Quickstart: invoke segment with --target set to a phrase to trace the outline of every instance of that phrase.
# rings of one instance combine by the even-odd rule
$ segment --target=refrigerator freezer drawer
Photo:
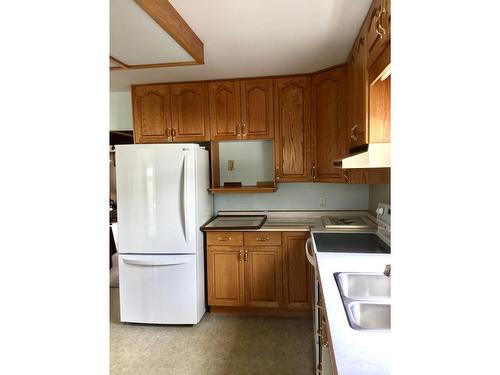
[[[201,318],[198,313],[198,305],[197,290],[196,255],[192,254],[182,255],[141,255],[119,254],[120,302],[120,318],[122,322],[128,322],[158,324],[196,324]]]

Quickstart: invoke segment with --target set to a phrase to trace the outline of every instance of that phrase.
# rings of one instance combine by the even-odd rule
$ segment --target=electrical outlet
[[[234,162],[234,160],[228,160],[228,170],[232,171],[233,170],[235,169]]]
[[[320,197],[320,207],[324,208],[325,206],[326,208],[326,197]]]

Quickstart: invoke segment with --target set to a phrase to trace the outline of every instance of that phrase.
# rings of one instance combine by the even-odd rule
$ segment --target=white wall
[[[225,181],[238,182],[242,182],[242,185],[256,185],[256,181],[273,181],[274,177],[273,170],[273,142],[269,140],[263,141],[242,141],[220,142],[219,147],[220,179],[221,187]],[[234,160],[234,170],[228,170],[228,160]]]
[[[110,92],[110,130],[114,131],[127,130],[133,130],[132,110],[131,93],[130,91],[122,91],[120,92]]]
[[[376,215],[375,211],[379,203],[391,203],[391,188],[390,184],[377,184],[375,185],[369,185],[369,211]]]
[[[278,185],[278,190],[274,193],[234,194],[215,194],[214,203],[215,211],[228,210],[283,210],[288,209],[292,210],[297,209],[340,209],[367,210],[369,206],[369,185],[354,185],[327,183],[282,183]],[[326,198],[326,207],[320,207],[320,197]]]

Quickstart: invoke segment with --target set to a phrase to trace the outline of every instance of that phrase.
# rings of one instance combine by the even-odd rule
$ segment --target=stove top
[[[347,228],[356,229],[368,229],[377,228],[377,224],[371,220],[366,216],[322,216],[323,225],[327,229],[343,229]]]

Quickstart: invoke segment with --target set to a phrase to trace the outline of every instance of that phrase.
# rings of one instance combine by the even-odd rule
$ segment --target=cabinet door
[[[311,84],[310,77],[296,77],[280,78],[274,80],[274,109],[275,124],[277,128],[275,132],[275,155],[277,164],[276,171],[276,178],[278,182],[312,181],[311,160],[311,138],[310,117],[311,95]]]
[[[368,67],[371,66],[390,40],[390,0],[374,0],[368,14],[367,22],[367,32],[366,36],[367,46],[367,61]]]
[[[351,107],[349,112],[350,116],[347,128],[347,134],[349,142],[349,148],[352,149],[361,145],[367,144],[368,140],[368,122],[367,118],[368,100],[368,84],[366,54],[365,29],[364,26],[354,45],[351,57],[350,71],[349,96]]]
[[[172,137],[174,142],[184,142],[209,141],[208,100],[207,83],[202,82],[200,83],[193,83],[171,84],[170,89],[172,128]]]
[[[253,307],[268,307],[279,308],[282,304],[282,260],[281,247],[266,246],[260,247],[245,247],[245,282],[246,306]]]
[[[146,143],[169,142],[168,134],[170,121],[169,89],[168,85],[150,85],[146,86],[132,86],[132,93],[134,128],[134,143]]]
[[[220,246],[208,246],[207,264],[208,298],[208,304],[216,306],[244,306],[244,282],[243,251],[242,247]]]
[[[313,76],[312,81],[312,105],[313,153],[314,157],[313,168],[313,181],[326,182],[343,182],[343,174],[342,169],[333,166],[333,162],[348,154],[347,136],[345,131],[346,127],[347,115],[346,106],[347,84],[347,68],[344,66],[327,71]]]
[[[352,184],[390,184],[390,168],[371,168],[367,169],[361,168],[359,169],[348,169],[344,170],[345,176],[345,182]]]
[[[241,100],[242,122],[242,135],[243,139],[269,139],[273,138],[273,83],[272,79],[254,79],[250,80],[241,80]]]
[[[284,272],[284,308],[293,309],[311,309],[313,285],[313,272],[312,267],[306,258],[305,251],[305,245],[306,241],[309,236],[309,232],[283,232]]]
[[[240,102],[240,81],[222,81],[218,82],[209,82],[209,101],[210,123],[211,140],[227,140],[238,139],[241,133]]]

